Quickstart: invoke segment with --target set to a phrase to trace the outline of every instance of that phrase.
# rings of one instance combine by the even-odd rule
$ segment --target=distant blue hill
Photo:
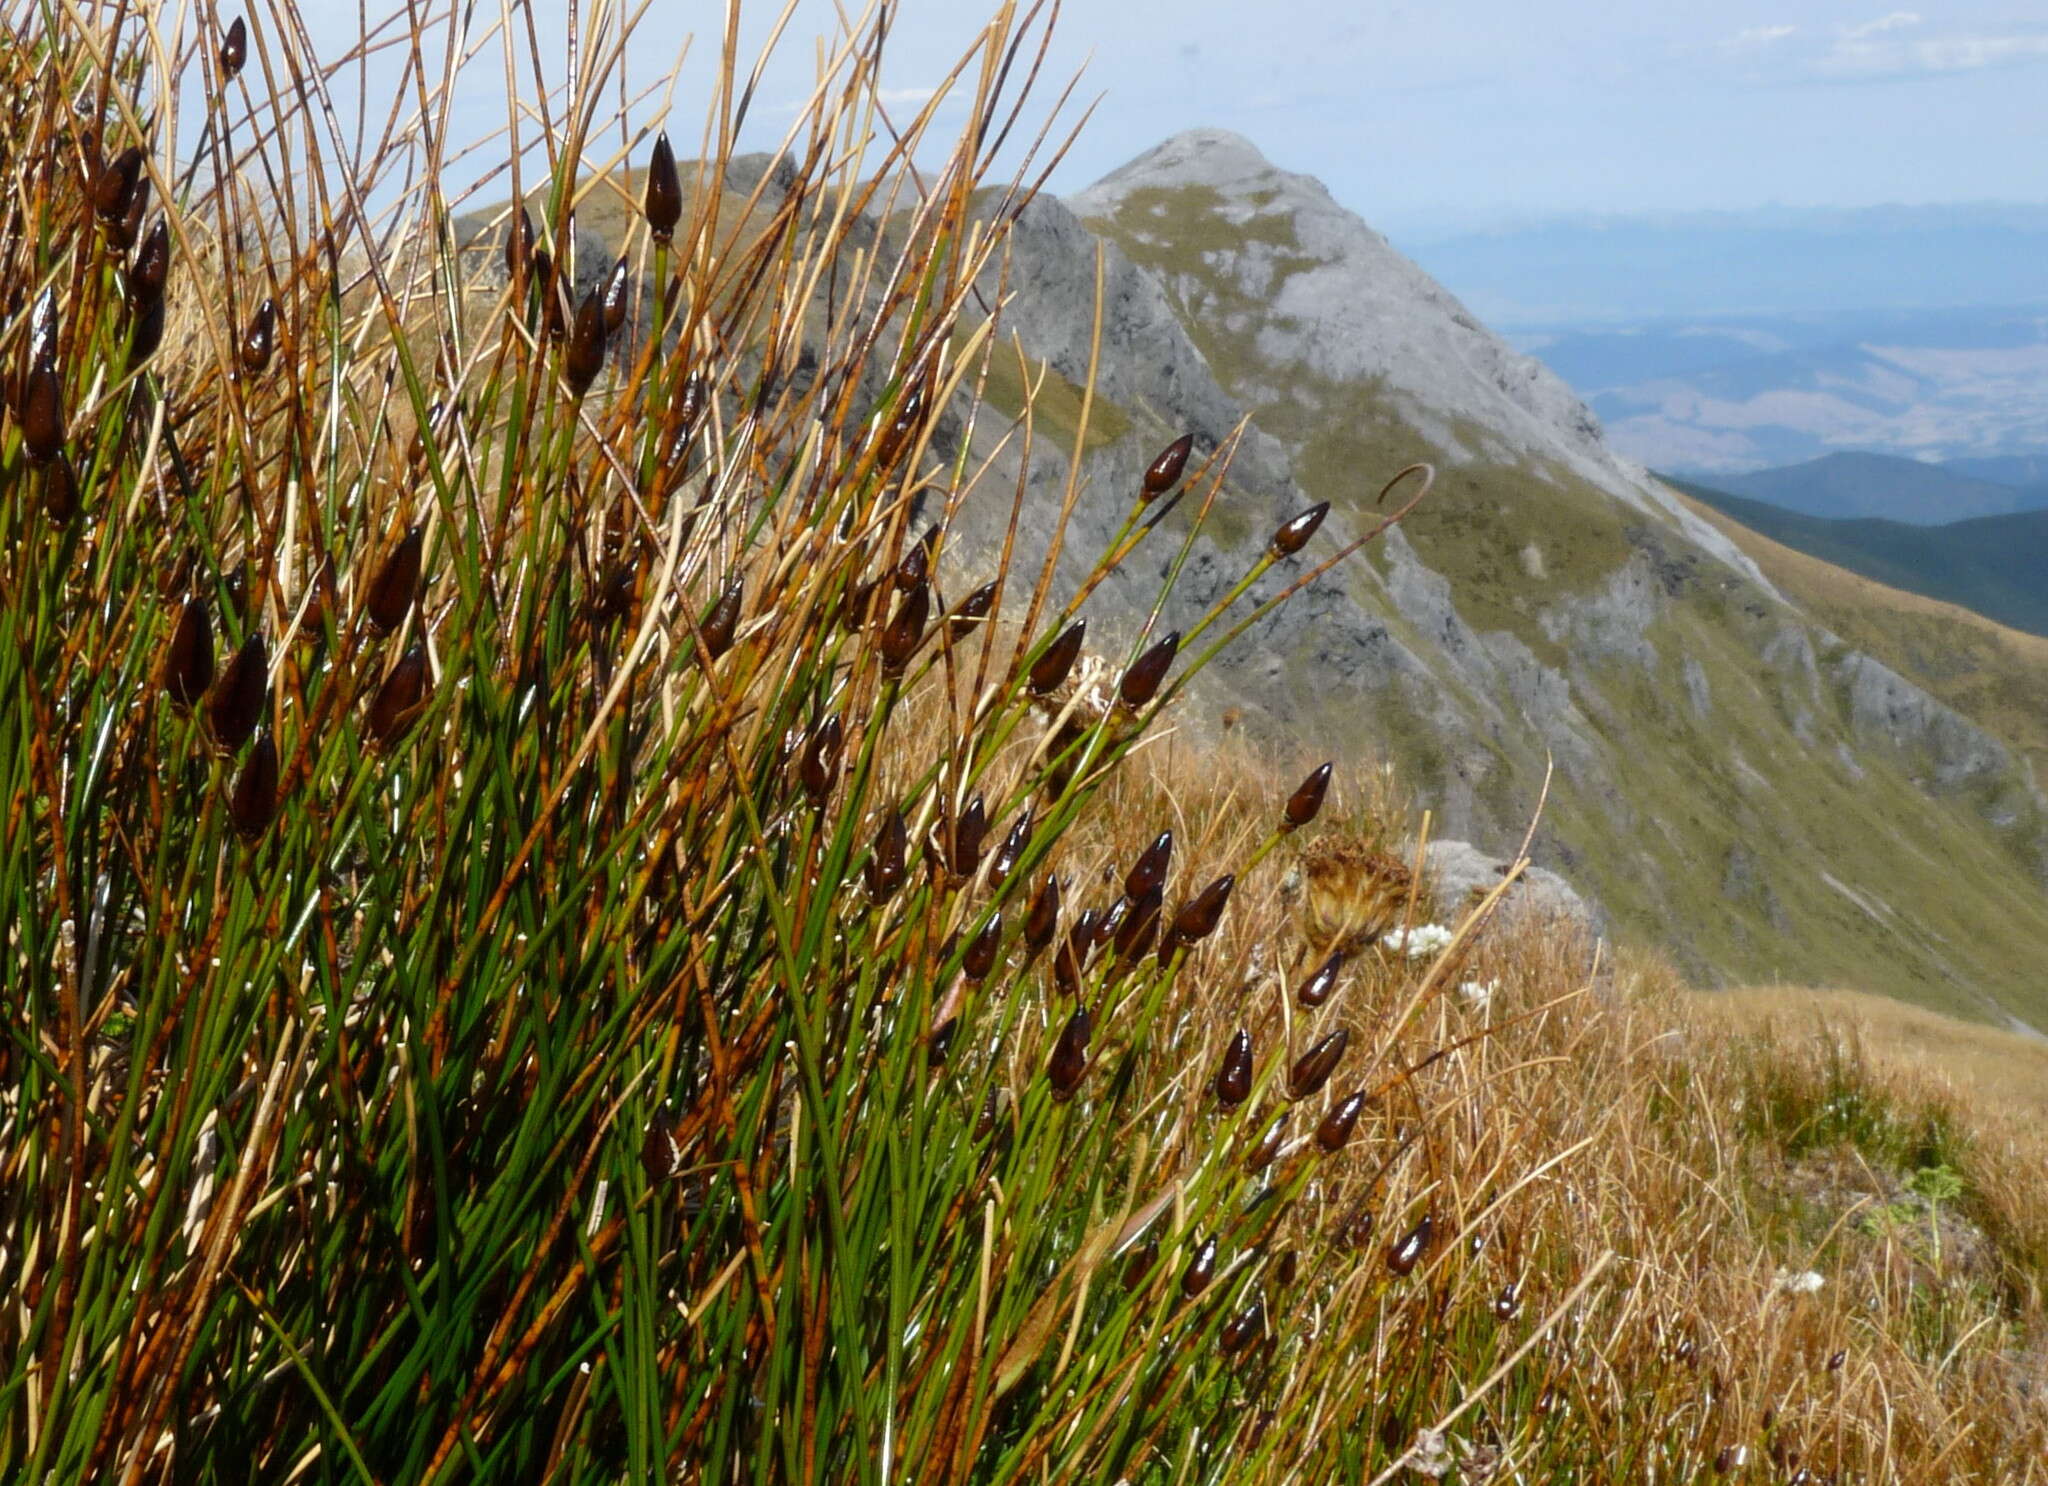
[[[1952,467],[1876,453],[1841,452],[1789,466],[1746,473],[1701,477],[1720,490],[1805,515],[1831,519],[1879,518],[1910,525],[1937,526],[1971,518],[2048,507],[2048,484],[2028,489],[1959,473]]]

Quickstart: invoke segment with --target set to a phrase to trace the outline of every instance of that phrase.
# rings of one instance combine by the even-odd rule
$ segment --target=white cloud
[[[1765,47],[1795,35],[1798,27],[1788,24],[1745,28],[1724,44],[1731,50],[1749,50]]]
[[[1912,11],[1896,11],[1854,27],[1845,28],[1843,35],[1850,39],[1858,39],[1916,26],[1922,23],[1922,16]]]
[[[1881,34],[1865,36],[1846,35],[1815,61],[1814,70],[1821,77],[1842,80],[1864,80],[1949,75],[2048,59],[2048,33],[1995,36],[1950,36],[1909,41]]]

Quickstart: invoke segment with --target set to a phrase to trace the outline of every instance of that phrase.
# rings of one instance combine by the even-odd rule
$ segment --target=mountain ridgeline
[[[1305,561],[1376,522],[1382,482],[1416,459],[1438,466],[1436,490],[1402,526],[1273,617],[1215,673],[1186,722],[1199,732],[1230,707],[1267,743],[1304,754],[1339,753],[1348,769],[1391,759],[1444,833],[1504,849],[1520,838],[1555,767],[1534,853],[1598,899],[1617,932],[1667,945],[1701,981],[1851,983],[1968,1015],[2048,1027],[2048,999],[2029,963],[2048,934],[2048,819],[2028,768],[2003,741],[1831,632],[1777,589],[1735,545],[1658,480],[1609,453],[1596,419],[1556,376],[1504,344],[1313,179],[1276,169],[1241,137],[1203,129],[1172,138],[1070,200],[1036,200],[1017,219],[1004,279],[986,286],[1006,343],[987,395],[1020,404],[1024,375],[1042,376],[1025,536],[1050,529],[1067,470],[1046,451],[1074,432],[1103,285],[1095,395],[1070,550],[1091,553],[1109,536],[1152,453],[1185,430],[1205,453],[1249,420],[1229,481],[1184,573],[1181,607],[1193,612],[1242,573],[1279,520],[1320,499],[1334,511]],[[1090,600],[1098,636],[1129,628],[1164,568],[1165,555]],[[997,541],[1008,502],[962,513],[966,546]]]

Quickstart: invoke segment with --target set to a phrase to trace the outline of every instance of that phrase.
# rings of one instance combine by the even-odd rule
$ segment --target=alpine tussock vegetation
[[[980,405],[1000,323],[971,294],[1057,147],[1022,142],[1044,19],[1002,8],[952,78],[968,120],[951,145],[880,107],[881,14],[827,46],[773,198],[727,167],[759,80],[727,29],[697,165],[632,123],[621,12],[587,8],[566,83],[523,12],[409,9],[364,43],[399,59],[396,103],[350,127],[336,107],[368,53],[319,62],[292,4],[244,14],[12,0],[0,49],[0,927],[0,1479],[31,1481],[1035,1481],[2038,1480],[2048,1435],[2027,1354],[2048,1234],[2039,1164],[1840,1047],[1688,1035],[1683,997],[1648,961],[1615,966],[1569,935],[1490,920],[1494,903],[1430,905],[1389,779],[1367,759],[1302,770],[1191,752],[1170,727],[1190,679],[1273,606],[1348,556],[1302,512],[1200,625],[1091,652],[1087,600],[1133,552],[1175,574],[1228,462],[1173,444],[1133,490],[1065,493],[1129,507],[1117,539],[1070,592],[977,449],[1029,457],[1035,424]],[[492,146],[509,164],[479,189],[546,207],[504,220],[504,273],[486,293],[453,237],[448,123],[456,68],[497,62],[538,84]],[[1011,502],[1010,540],[978,569],[948,539],[963,501]],[[617,264],[573,263],[575,211],[633,209]],[[1384,472],[1389,523],[1429,490],[1421,469]],[[1884,1187],[1881,1222],[1856,1207],[1854,1172]]]

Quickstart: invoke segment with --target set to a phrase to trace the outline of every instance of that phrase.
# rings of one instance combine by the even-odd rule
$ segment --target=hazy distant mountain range
[[[1918,526],[1933,526],[1978,517],[2048,508],[2048,478],[2027,480],[2041,461],[2020,459],[1963,461],[1941,464],[1872,453],[1834,453],[1795,465],[1707,479],[1714,488],[1804,515],[1832,519],[1875,518]],[[2000,471],[2020,479],[1979,476],[1975,470]]]

